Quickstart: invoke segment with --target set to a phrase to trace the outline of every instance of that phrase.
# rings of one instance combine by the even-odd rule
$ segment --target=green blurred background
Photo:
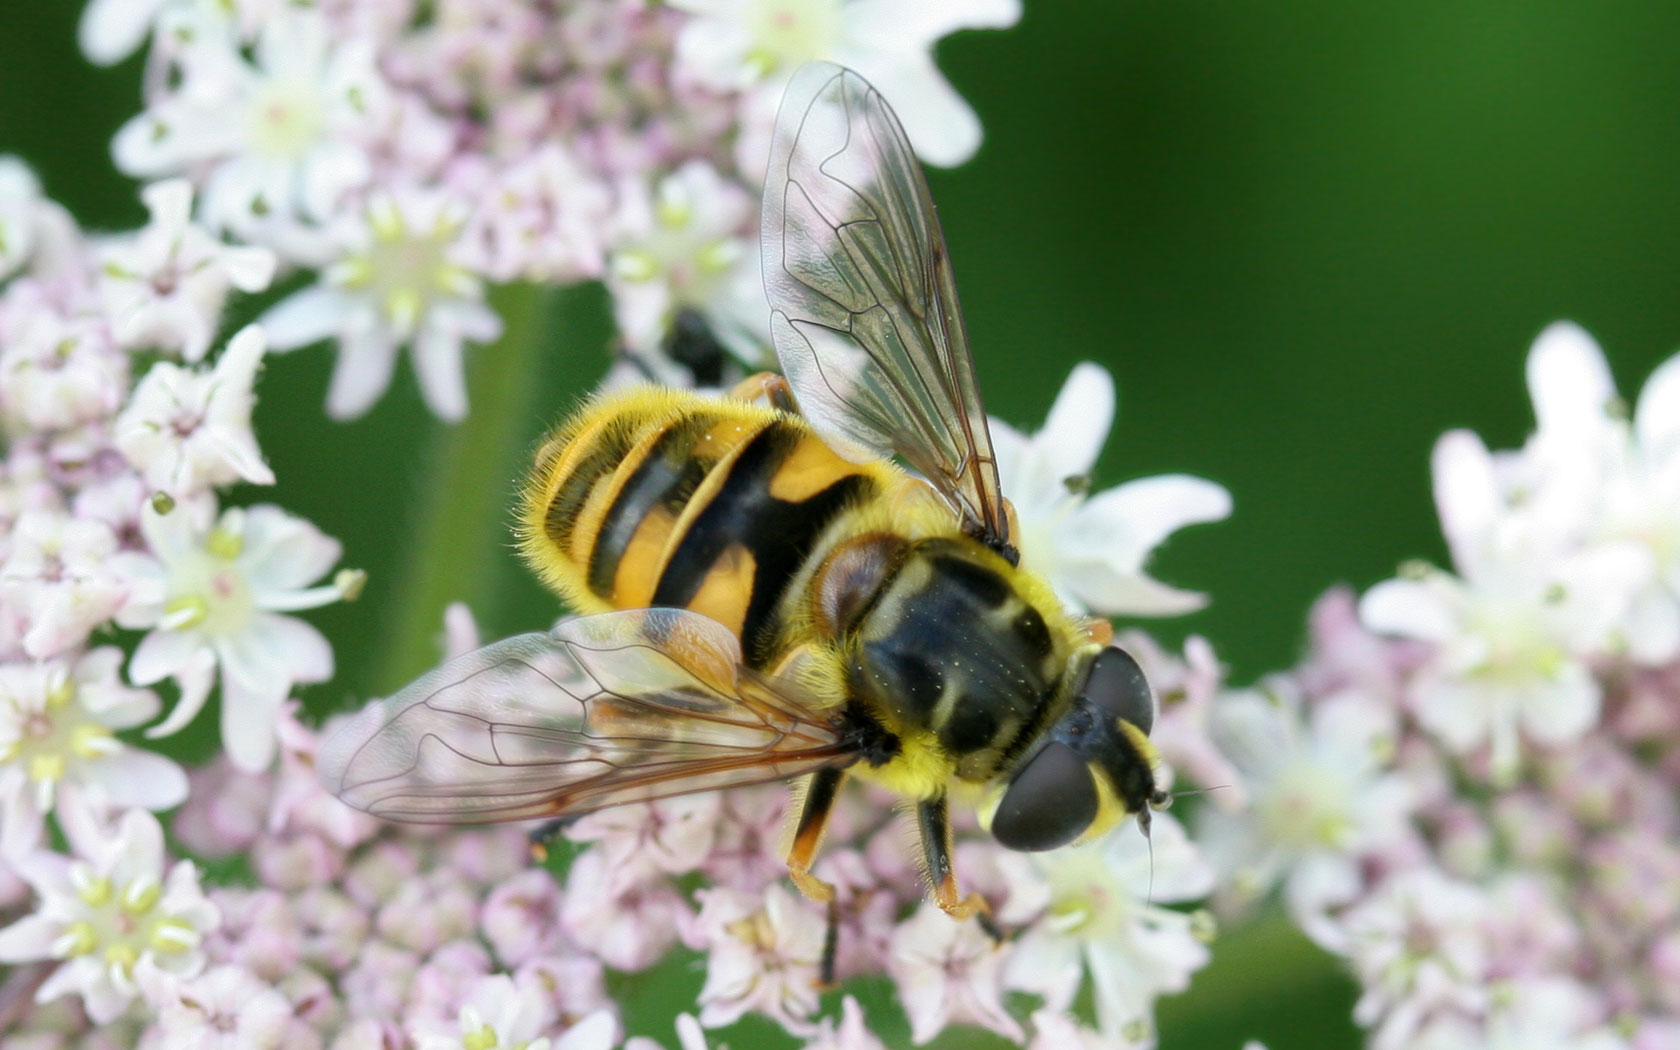
[[[1332,583],[1372,584],[1409,556],[1444,557],[1428,489],[1429,446],[1446,427],[1474,426],[1497,447],[1519,443],[1530,422],[1521,366],[1531,339],[1550,320],[1571,317],[1600,337],[1626,395],[1680,343],[1680,137],[1680,20],[1672,4],[1648,0],[1362,3],[1161,0],[1075,3],[1032,2],[1015,31],[958,35],[939,49],[940,64],[982,117],[987,140],[975,162],[930,176],[951,246],[989,408],[1017,424],[1038,425],[1072,363],[1093,358],[1118,374],[1122,413],[1096,479],[1104,485],[1142,474],[1187,470],[1225,483],[1236,500],[1231,521],[1183,533],[1155,562],[1158,576],[1214,595],[1206,613],[1151,627],[1170,642],[1193,630],[1209,635],[1239,682],[1296,658],[1306,606]],[[369,418],[344,426],[320,413],[330,358],[321,347],[272,360],[260,386],[259,436],[281,483],[235,498],[274,499],[344,540],[347,560],[372,574],[364,600],[313,616],[334,641],[341,674],[308,698],[322,712],[392,689],[430,661],[444,601],[469,599],[489,635],[541,625],[556,609],[508,555],[505,505],[525,447],[601,374],[609,329],[599,288],[543,296],[510,292],[510,345],[472,360],[473,417],[452,431],[425,416],[407,370]],[[95,71],[74,50],[75,2],[0,4],[0,149],[29,159],[52,193],[91,227],[128,228],[143,218],[132,185],[112,172],[105,144],[138,105],[139,64]],[[1358,1045],[1346,1017],[1354,993],[1333,968],[1275,922],[1231,934],[1189,994],[1162,1006],[1165,1047],[1232,1047],[1256,1035],[1273,1048]]]

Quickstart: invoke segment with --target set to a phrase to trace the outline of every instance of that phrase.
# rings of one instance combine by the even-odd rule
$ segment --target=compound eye
[[[1001,845],[1016,851],[1040,851],[1058,848],[1078,838],[1096,820],[1100,801],[1088,764],[1064,744],[1052,741],[1027,763],[1009,784],[992,818],[991,832]]]
[[[1122,718],[1136,726],[1146,735],[1151,732],[1155,715],[1155,703],[1149,684],[1137,662],[1125,650],[1110,645],[1095,657],[1082,692],[1083,696],[1105,713]]]

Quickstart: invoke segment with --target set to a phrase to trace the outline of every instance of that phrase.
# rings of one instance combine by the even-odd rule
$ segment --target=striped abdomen
[[[741,638],[748,664],[761,667],[773,654],[775,613],[792,579],[812,554],[818,539],[841,512],[875,494],[882,481],[878,467],[848,463],[835,454],[799,419],[741,402],[722,402],[680,392],[646,390],[597,401],[556,431],[540,451],[522,506],[522,547],[529,561],[580,611],[606,608],[687,607],[729,626]]]

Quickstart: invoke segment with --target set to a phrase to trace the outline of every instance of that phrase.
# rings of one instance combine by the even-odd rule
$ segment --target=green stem
[[[546,386],[534,380],[541,362],[556,344],[553,320],[560,290],[537,285],[512,285],[493,289],[489,300],[505,324],[499,341],[470,353],[468,374],[470,415],[458,425],[434,425],[425,452],[428,470],[406,517],[413,523],[405,544],[404,571],[390,600],[396,612],[378,653],[376,673],[366,683],[380,696],[439,662],[443,611],[451,601],[465,601],[478,612],[497,595],[496,582],[507,557],[509,480],[521,474],[524,456],[533,438],[530,425]]]

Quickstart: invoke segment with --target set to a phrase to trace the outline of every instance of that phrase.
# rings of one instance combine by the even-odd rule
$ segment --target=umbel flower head
[[[155,818],[141,810],[128,810],[112,828],[103,827],[83,812],[61,822],[74,852],[74,860],[48,851],[35,853],[15,867],[37,895],[35,912],[0,931],[0,961],[15,963],[52,959],[61,963],[35,993],[38,1003],[71,994],[79,995],[95,1023],[111,1021],[139,995],[140,984],[156,973],[189,977],[203,966],[202,939],[219,925],[220,913],[201,893],[196,868],[189,860],[166,864],[162,831]]]

